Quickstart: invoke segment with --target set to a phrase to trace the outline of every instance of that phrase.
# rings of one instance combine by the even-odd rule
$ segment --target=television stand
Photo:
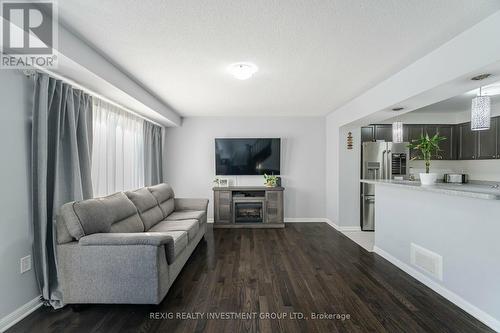
[[[229,187],[214,187],[214,228],[284,228],[283,187],[247,186],[233,186]]]

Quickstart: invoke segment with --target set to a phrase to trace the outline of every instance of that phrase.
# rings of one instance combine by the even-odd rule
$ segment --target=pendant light
[[[395,121],[392,125],[392,142],[397,143],[402,143],[403,141],[403,122],[399,121]],[[405,108],[401,107],[396,107],[391,110],[398,112],[403,110]]]
[[[402,143],[403,141],[403,122],[399,121],[395,121],[397,122],[393,122],[392,127],[392,141],[395,143]]]
[[[482,91],[480,86],[479,91],[479,95],[472,99],[471,112],[471,130],[473,131],[490,130],[491,106],[491,100],[489,96],[482,96]]]

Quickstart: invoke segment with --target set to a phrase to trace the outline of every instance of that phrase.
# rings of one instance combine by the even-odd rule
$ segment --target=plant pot
[[[420,173],[420,177],[421,185],[427,186],[434,185],[435,185],[438,175],[435,173]]]

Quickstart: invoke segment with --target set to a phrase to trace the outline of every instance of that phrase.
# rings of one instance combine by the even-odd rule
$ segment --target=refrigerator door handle
[[[388,150],[387,153],[387,179],[392,179],[392,157],[391,150]]]
[[[386,161],[387,163],[386,156],[387,150],[383,150],[382,155],[382,169],[381,173],[383,178],[381,179],[386,179]]]

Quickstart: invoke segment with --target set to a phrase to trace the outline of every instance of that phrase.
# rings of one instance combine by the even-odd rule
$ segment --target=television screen
[[[216,175],[261,175],[265,174],[272,175],[280,175],[280,150],[281,140],[278,138],[217,138],[215,142]]]

